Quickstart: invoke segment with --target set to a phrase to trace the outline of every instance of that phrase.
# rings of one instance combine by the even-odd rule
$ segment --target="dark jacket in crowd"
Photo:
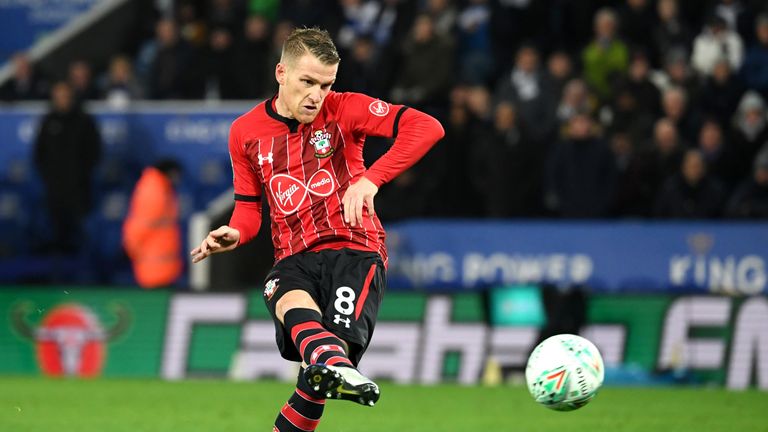
[[[452,45],[438,35],[428,41],[420,43],[412,41],[406,43],[402,53],[400,74],[393,90],[393,99],[397,102],[423,108],[432,106],[445,104],[449,88],[453,78],[452,55],[453,49]]]
[[[768,185],[761,185],[751,178],[744,182],[734,193],[727,207],[727,216],[735,218],[745,218],[768,219]]]
[[[474,179],[476,186],[485,205],[484,212],[487,216],[499,218],[510,217],[536,217],[541,210],[542,187],[545,155],[541,146],[531,139],[525,129],[518,126],[504,131],[492,127],[480,134],[471,147],[473,171],[470,178]]]
[[[219,99],[225,100],[240,99],[242,91],[239,79],[241,75],[240,68],[243,66],[238,63],[237,50],[231,45],[224,47],[209,47],[205,53],[205,57],[207,74],[206,86],[215,85],[218,92]]]
[[[614,212],[620,216],[647,217],[653,214],[654,204],[659,191],[667,178],[679,171],[683,153],[680,147],[667,154],[662,153],[657,147],[638,151],[631,158],[627,168],[618,182]]]
[[[515,69],[504,74],[497,84],[494,96],[497,102],[502,101],[508,101],[516,105],[521,121],[527,125],[536,125],[531,127],[528,134],[531,139],[537,141],[550,141],[556,128],[556,111],[559,97],[554,93],[552,83],[548,82],[547,75],[540,70],[532,74],[531,84],[526,86],[526,90],[521,91],[521,87],[515,85]]]
[[[11,102],[29,100],[43,100],[47,98],[48,94],[48,83],[44,80],[34,71],[29,81],[22,82],[18,81],[12,77],[4,85],[0,87],[0,101],[7,102]]]
[[[705,116],[714,117],[722,127],[727,128],[730,124],[732,118],[739,104],[740,99],[744,93],[744,88],[738,80],[732,75],[727,81],[719,82],[711,78],[706,81],[701,90],[699,100],[702,112]]]
[[[240,85],[237,93],[237,98],[246,99],[256,99],[266,97],[269,93],[268,89],[271,82],[275,80],[274,75],[274,65],[269,65],[270,42],[266,38],[265,40],[245,41],[237,47],[236,60],[236,70],[238,74],[237,83]]]
[[[768,46],[760,44],[756,44],[747,50],[742,67],[741,74],[747,86],[760,92],[764,97],[768,97]]]
[[[101,154],[101,139],[93,117],[80,109],[76,108],[69,112],[51,112],[43,118],[35,144],[34,155],[35,165],[48,191],[49,199],[62,204],[66,203],[83,211],[87,211],[90,207],[91,176]]]
[[[150,67],[149,82],[149,96],[154,99],[202,99],[205,93],[205,74],[206,68],[198,50],[181,41],[170,47],[159,47]]]
[[[547,186],[548,203],[560,216],[568,218],[597,218],[607,216],[616,174],[612,155],[606,143],[598,138],[580,140],[569,139],[559,143],[554,150],[549,162],[548,187]]]
[[[655,216],[659,218],[678,219],[708,219],[720,216],[724,197],[723,189],[717,181],[710,177],[705,177],[696,185],[691,185],[685,181],[681,175],[675,175],[666,181],[658,197],[655,208]]]
[[[91,208],[91,181],[93,172],[101,153],[101,139],[95,123],[92,117],[78,108],[65,112],[51,112],[44,117],[35,143],[34,154],[34,162],[45,188],[45,195],[52,233],[51,251],[60,252],[75,252],[83,246],[81,231],[84,217]]]
[[[760,150],[768,141],[768,122],[766,122],[759,131],[755,131],[749,134],[744,130],[739,127],[734,127],[729,142],[730,151],[732,155],[735,172],[740,173],[741,180],[749,176],[756,156]]]

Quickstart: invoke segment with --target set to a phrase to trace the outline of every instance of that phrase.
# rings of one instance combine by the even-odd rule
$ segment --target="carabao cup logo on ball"
[[[36,329],[27,322],[26,317],[32,308],[31,302],[16,306],[13,312],[13,326],[22,337],[35,343],[38,363],[41,371],[47,376],[65,376],[94,377],[100,375],[105,361],[105,344],[113,340],[127,329],[130,320],[126,308],[116,307],[117,322],[109,329],[104,330],[98,318],[88,307],[72,303],[56,306],[45,315]]]
[[[604,368],[602,358],[596,347],[589,341],[579,336],[565,334],[550,337],[538,345],[531,354],[526,369],[526,378],[529,390],[531,394],[537,402],[551,409],[561,411],[569,411],[577,409],[585,405],[594,398],[604,379]]]

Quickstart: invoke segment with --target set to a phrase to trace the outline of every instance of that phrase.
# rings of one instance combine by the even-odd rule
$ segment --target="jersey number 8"
[[[334,308],[340,313],[344,315],[351,315],[353,312],[355,307],[354,302],[356,295],[355,291],[351,288],[347,286],[340,286],[336,291],[336,299],[334,303]]]

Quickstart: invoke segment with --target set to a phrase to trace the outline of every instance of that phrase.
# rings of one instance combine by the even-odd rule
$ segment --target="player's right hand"
[[[217,253],[225,252],[236,248],[239,243],[240,235],[239,231],[226,225],[224,225],[210,232],[205,239],[201,242],[200,246],[193,249],[190,253],[193,263],[199,262],[211,255]]]

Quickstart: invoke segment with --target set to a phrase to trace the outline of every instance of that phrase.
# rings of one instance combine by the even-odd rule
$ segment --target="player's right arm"
[[[213,254],[233,250],[239,245],[247,242],[256,236],[260,227],[262,214],[261,205],[261,197],[262,191],[261,184],[246,154],[244,141],[242,140],[237,121],[235,121],[230,131],[229,140],[229,150],[233,171],[233,178],[235,207],[229,225],[224,225],[210,232],[198,247],[194,248],[190,253],[194,264]]]

